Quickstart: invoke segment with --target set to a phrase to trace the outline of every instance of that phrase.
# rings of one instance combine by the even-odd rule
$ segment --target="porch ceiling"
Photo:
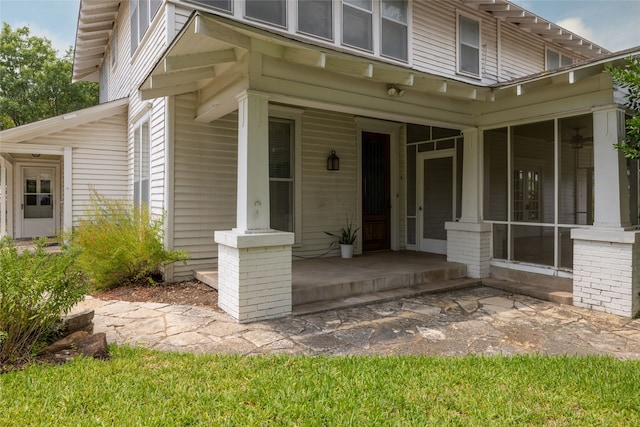
[[[140,87],[143,99],[186,93],[202,89],[234,65],[241,63],[251,51],[293,64],[307,66],[316,69],[396,86],[399,91],[409,89],[422,92],[442,95],[456,99],[489,100],[491,89],[444,78],[403,67],[345,53],[310,43],[296,40],[230,20],[226,18],[199,12],[195,12],[172,44]],[[246,76],[237,75],[235,80]],[[247,70],[238,70],[246,74]]]
[[[73,66],[73,81],[83,80],[99,82],[99,69],[104,59],[108,46],[108,42],[114,28],[116,18],[121,1],[117,0],[81,0],[79,11]]]
[[[502,21],[515,25],[521,29],[530,33],[538,35],[545,40],[559,45],[566,49],[588,58],[592,58],[600,55],[610,53],[608,50],[598,45],[534,14],[506,0],[460,0],[464,3],[481,11],[485,12]]]

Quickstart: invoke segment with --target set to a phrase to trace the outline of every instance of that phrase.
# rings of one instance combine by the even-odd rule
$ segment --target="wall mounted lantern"
[[[327,160],[327,170],[332,171],[338,171],[339,169],[339,158],[336,154],[336,150],[332,150],[330,155]]]

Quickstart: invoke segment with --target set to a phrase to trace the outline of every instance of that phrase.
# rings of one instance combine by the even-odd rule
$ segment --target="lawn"
[[[607,357],[549,357],[535,356],[438,358],[415,356],[389,357],[324,357],[195,355],[157,352],[112,345],[112,360],[79,359],[62,366],[31,366],[23,370],[0,375],[0,425],[109,426],[272,425],[302,426],[423,425],[497,426],[530,425],[594,425],[621,426],[640,425],[640,361],[622,361]]]

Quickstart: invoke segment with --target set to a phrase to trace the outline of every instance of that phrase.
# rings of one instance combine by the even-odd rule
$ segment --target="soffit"
[[[461,0],[461,2],[480,11],[487,13],[501,21],[510,23],[527,32],[533,34],[538,35],[546,41],[560,46],[568,50],[584,56],[588,58],[592,58],[600,55],[610,53],[608,50],[558,25],[544,19],[535,14],[524,9],[506,0]]]
[[[121,2],[117,0],[81,0],[79,10],[73,66],[73,80],[99,81],[99,70],[108,48],[108,43],[113,31],[119,8]]]

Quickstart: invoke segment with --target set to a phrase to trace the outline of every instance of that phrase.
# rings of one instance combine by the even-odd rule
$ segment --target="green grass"
[[[82,358],[62,366],[31,366],[23,370],[0,375],[0,425],[109,426],[271,425],[306,426],[416,425],[504,426],[523,425],[591,425],[621,426],[640,425],[640,361],[621,361],[608,357],[545,357],[537,356],[438,358],[414,356],[390,357],[324,357],[258,356],[254,357],[163,353],[113,345],[110,362]]]

